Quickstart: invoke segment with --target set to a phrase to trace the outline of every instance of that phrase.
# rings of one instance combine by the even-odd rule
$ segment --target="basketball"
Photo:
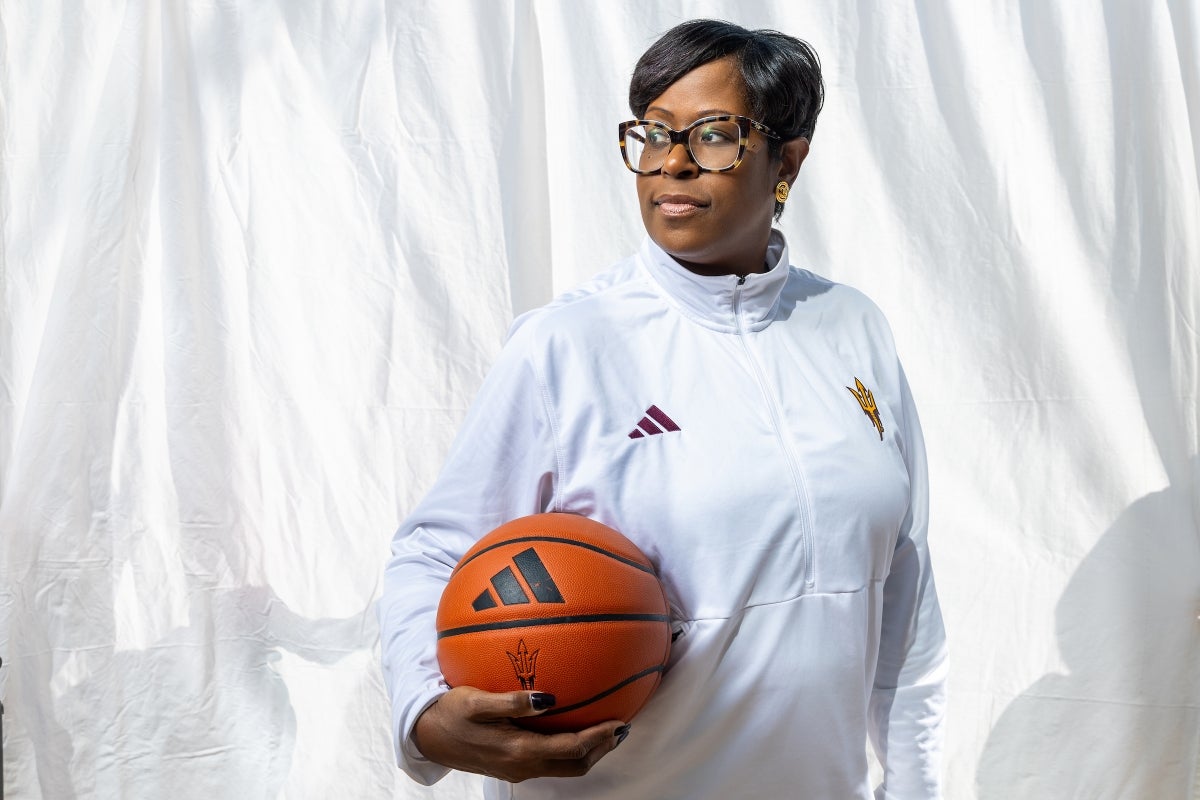
[[[650,561],[628,538],[609,527],[579,515],[546,512],[508,522],[480,539],[459,561],[441,597],[437,614],[438,658],[443,675],[449,686],[469,686],[492,692],[530,690],[554,694],[557,705],[537,716],[513,719],[516,724],[541,732],[576,731],[607,720],[629,721],[642,708],[659,684],[671,650],[670,607]]]

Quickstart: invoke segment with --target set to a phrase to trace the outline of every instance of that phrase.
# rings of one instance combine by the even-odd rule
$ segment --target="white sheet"
[[[1194,2],[1033,0],[1007,3],[705,2],[97,2],[83,5],[0,0],[0,647],[6,789],[11,797],[474,797],[475,778],[458,775],[426,791],[392,768],[373,605],[389,534],[430,480],[514,313],[547,300],[635,247],[643,232],[615,140],[633,61],[657,35],[681,19],[712,15],[809,39],[824,59],[829,100],[783,223],[798,263],[867,291],[890,315],[924,418],[934,485],[931,541],[952,648],[948,798],[1200,798],[1200,321],[1200,12]]]

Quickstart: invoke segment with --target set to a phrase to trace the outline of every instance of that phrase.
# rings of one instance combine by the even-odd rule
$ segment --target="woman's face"
[[[808,150],[808,141],[798,138],[784,144],[782,156],[773,160],[768,153],[768,141],[759,131],[752,131],[743,161],[733,170],[721,173],[701,172],[681,144],[673,147],[659,175],[637,175],[637,188],[643,221],[648,233],[659,246],[694,272],[708,275],[761,273],[774,212],[776,184],[783,179],[791,185]],[[743,82],[732,56],[702,65],[682,76],[649,104],[644,117],[680,130],[700,117],[721,114],[751,115],[743,96]]]

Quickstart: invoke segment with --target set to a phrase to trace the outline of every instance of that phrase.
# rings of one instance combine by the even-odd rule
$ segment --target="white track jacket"
[[[628,739],[581,778],[538,779],[511,785],[487,779],[486,797],[598,800],[729,800],[736,798],[843,800],[872,797],[865,744],[869,735],[886,773],[877,797],[925,800],[939,796],[946,642],[927,551],[927,467],[918,419],[888,326],[880,311],[859,292],[790,266],[782,235],[774,231],[763,275],[704,277],[685,269],[648,239],[639,251],[584,286],[519,319],[463,424],[440,478],[395,535],[380,608],[385,679],[393,701],[393,734],[400,766],[419,782],[433,783],[447,771],[422,757],[408,739],[417,718],[446,688],[437,668],[434,616],[442,588],[459,558],[478,537],[512,518],[550,510],[584,514],[624,532],[654,561],[672,605],[677,635],[662,686],[634,721]]]

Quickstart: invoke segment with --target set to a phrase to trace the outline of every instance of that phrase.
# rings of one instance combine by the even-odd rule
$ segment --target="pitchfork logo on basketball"
[[[515,555],[512,566],[507,566],[490,578],[491,588],[485,588],[471,604],[476,612],[498,607],[497,598],[502,605],[528,604],[531,600],[513,570],[514,566],[538,603],[566,603],[560,591],[536,551],[531,547]]]
[[[508,657],[512,663],[514,670],[523,690],[534,690],[536,663],[540,650],[535,650],[530,654],[523,639],[520,639],[516,654],[505,651]]]

